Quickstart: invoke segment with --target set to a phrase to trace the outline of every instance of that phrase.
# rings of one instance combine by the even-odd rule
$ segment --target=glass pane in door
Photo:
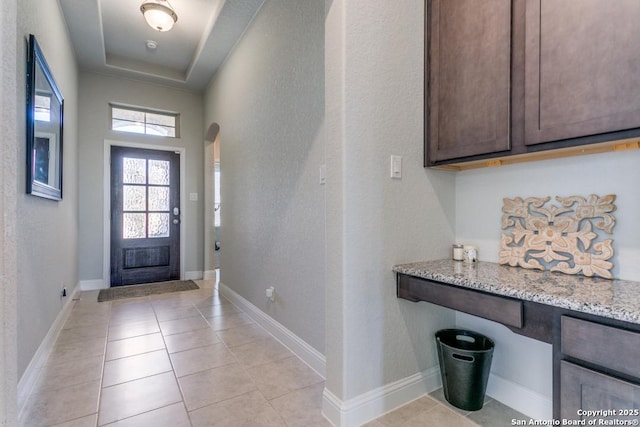
[[[134,186],[130,185],[123,185],[123,211],[146,211],[146,187],[138,185]]]
[[[146,159],[130,158],[126,158],[126,156],[123,160],[123,183],[128,184],[145,184],[147,180],[146,179]]]
[[[123,238],[127,239],[146,238],[146,213],[123,213]]]
[[[169,187],[149,187],[149,204],[148,211],[163,211],[167,212],[170,211]]]
[[[168,161],[156,160],[149,160],[149,179],[148,184],[157,185],[169,185],[170,181],[170,170],[169,168],[170,164]]]
[[[148,237],[151,238],[169,237],[169,231],[170,217],[169,213],[148,213],[149,223],[149,233]]]

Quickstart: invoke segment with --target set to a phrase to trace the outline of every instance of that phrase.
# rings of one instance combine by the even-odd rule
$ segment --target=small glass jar
[[[456,261],[463,261],[464,259],[464,246],[461,244],[453,244],[452,247],[452,259]]]

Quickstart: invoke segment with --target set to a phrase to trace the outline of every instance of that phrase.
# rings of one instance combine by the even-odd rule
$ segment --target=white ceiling
[[[255,15],[264,0],[169,0],[179,18],[172,30],[161,33],[149,27],[139,9],[144,0],[60,0],[61,5],[80,67],[86,69],[142,79],[194,90],[202,90],[222,63]],[[146,47],[146,40],[154,40],[159,45],[155,51]]]

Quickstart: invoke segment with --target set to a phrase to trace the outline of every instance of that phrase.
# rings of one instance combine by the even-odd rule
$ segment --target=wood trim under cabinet
[[[534,161],[562,158],[574,156],[612,152],[640,149],[640,140],[636,138],[629,138],[631,139],[620,140],[566,148],[534,152],[523,154],[471,161],[462,163],[437,165],[432,167],[435,169],[459,171],[489,167],[495,167]]]

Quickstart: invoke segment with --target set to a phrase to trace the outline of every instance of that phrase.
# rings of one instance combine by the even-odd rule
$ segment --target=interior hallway
[[[291,426],[310,427],[331,425],[320,415],[324,380],[293,354],[237,308],[218,294],[214,281],[195,281],[201,288],[196,290],[100,303],[96,302],[97,291],[81,292],[25,406],[21,419],[21,426],[154,426]],[[488,401],[482,411],[470,414],[451,409],[443,400],[441,390],[409,404],[368,424],[372,427],[413,426],[437,426],[510,425],[510,420],[520,415],[496,402]]]

